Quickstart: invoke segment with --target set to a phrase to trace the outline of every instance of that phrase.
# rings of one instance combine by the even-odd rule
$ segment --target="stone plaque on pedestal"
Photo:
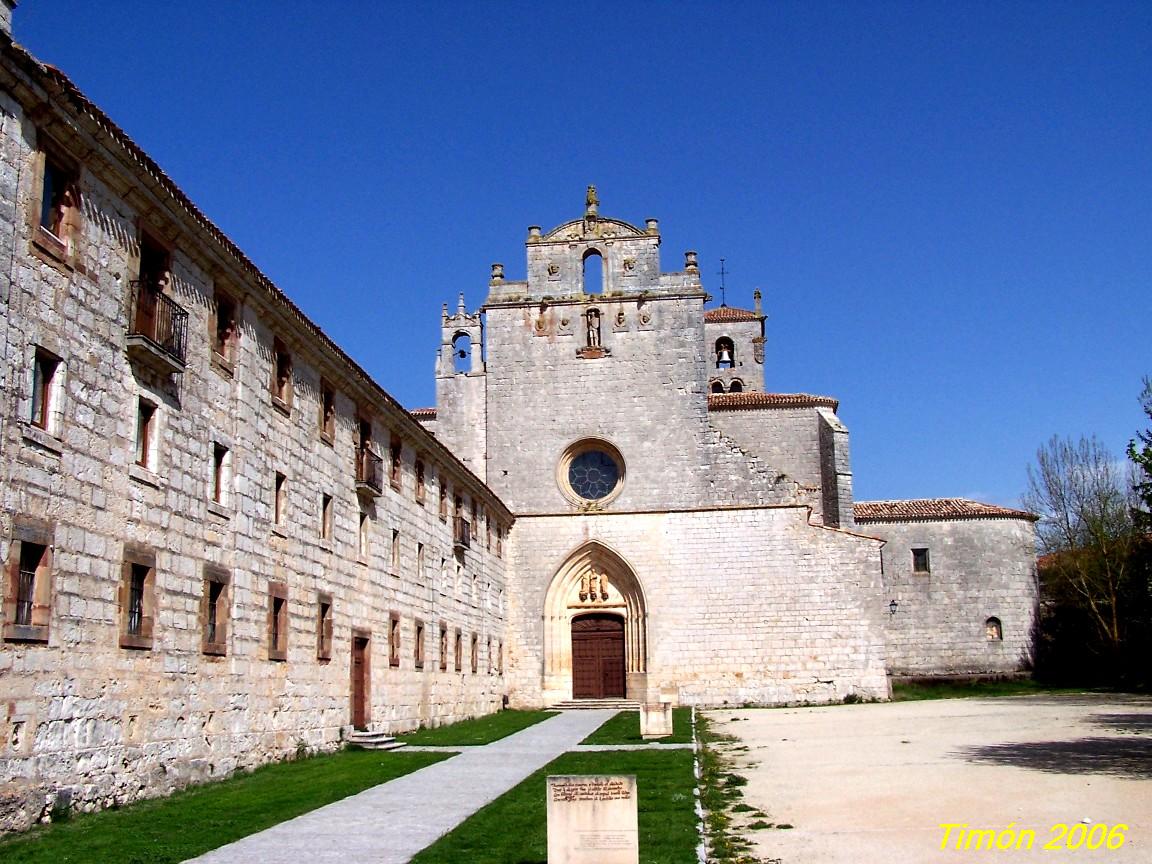
[[[637,791],[635,776],[589,775],[554,775],[547,778],[548,864],[638,864]]]
[[[657,703],[643,703],[640,708],[640,728],[642,738],[649,739],[667,737],[673,735],[673,710],[671,702],[661,702]]]

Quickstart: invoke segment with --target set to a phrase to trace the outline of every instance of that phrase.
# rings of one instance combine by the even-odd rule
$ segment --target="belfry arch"
[[[544,660],[543,693],[545,704],[573,698],[573,623],[575,619],[621,619],[623,626],[625,689],[626,699],[644,701],[647,670],[647,607],[642,586],[632,567],[616,552],[598,541],[588,541],[570,553],[553,576],[545,596],[543,615],[543,638]]]

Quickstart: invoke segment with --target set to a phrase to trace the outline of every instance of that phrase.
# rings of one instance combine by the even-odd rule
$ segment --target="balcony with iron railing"
[[[382,493],[383,459],[366,447],[357,449],[356,466],[356,492],[371,497],[377,497]]]
[[[454,518],[453,542],[454,548],[462,550],[469,549],[471,544],[471,527],[469,521],[460,515]]]
[[[186,344],[188,313],[163,292],[155,279],[132,280],[132,306],[127,339],[128,354],[136,362],[159,373],[182,373],[186,365]]]

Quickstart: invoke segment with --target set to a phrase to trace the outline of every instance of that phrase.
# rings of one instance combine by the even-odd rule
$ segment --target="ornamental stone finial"
[[[599,201],[598,199],[595,185],[588,185],[586,193],[586,216],[597,216]]]
[[[491,266],[491,281],[502,281],[504,278],[504,265],[501,263],[493,263]]]
[[[693,271],[698,272],[698,256],[696,251],[687,251],[684,253],[685,263],[685,269],[688,271]]]
[[[758,288],[754,290],[753,298],[754,296],[754,310],[757,315],[762,315],[762,297],[761,292]]]

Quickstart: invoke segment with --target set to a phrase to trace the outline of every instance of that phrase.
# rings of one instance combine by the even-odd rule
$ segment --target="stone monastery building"
[[[854,502],[848,433],[832,397],[780,392],[764,373],[765,318],[760,308],[709,307],[694,252],[665,271],[657,220],[638,226],[601,215],[593,188],[575,219],[550,230],[528,228],[525,279],[511,279],[497,263],[480,310],[443,310],[434,409],[406,410],[299,311],[122,130],[67,79],[10,41],[8,0],[0,0],[0,363],[0,559],[5,563],[0,648],[0,830],[25,827],[61,800],[88,810],[151,795],[307,749],[333,749],[356,728],[388,733],[514,708],[601,697],[695,705],[804,703],[888,697],[890,675],[1004,673],[1027,667],[1036,599],[1031,515],[961,499]]]

